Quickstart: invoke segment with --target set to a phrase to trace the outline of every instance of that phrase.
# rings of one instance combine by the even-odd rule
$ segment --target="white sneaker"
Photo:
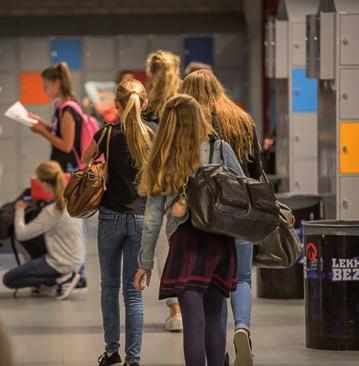
[[[63,300],[67,298],[72,292],[78,283],[80,279],[80,275],[77,273],[72,273],[67,275],[60,278],[60,282],[61,280],[63,281],[59,283],[58,290],[58,295],[56,298],[59,300]]]
[[[49,286],[45,285],[40,285],[37,289],[32,292],[32,295],[35,297],[56,297],[58,294],[58,285]]]
[[[181,314],[176,314],[176,315],[168,317],[166,320],[165,325],[165,329],[170,332],[179,332],[183,330],[182,318]]]
[[[251,342],[249,334],[247,330],[241,328],[235,331],[234,340],[234,344],[236,352],[236,356],[234,366],[253,366],[253,358]]]

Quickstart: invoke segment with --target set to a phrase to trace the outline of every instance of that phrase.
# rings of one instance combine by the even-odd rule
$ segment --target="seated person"
[[[84,234],[81,220],[69,217],[63,196],[65,185],[64,174],[59,164],[54,161],[47,161],[38,166],[36,173],[41,183],[43,190],[53,194],[55,201],[44,208],[36,218],[29,223],[25,225],[24,210],[27,204],[23,201],[17,201],[16,206],[15,220],[14,224],[16,239],[22,241],[37,237],[44,233],[47,253],[42,257],[35,259],[7,272],[3,279],[4,285],[13,289],[18,289],[27,287],[56,286],[57,299],[64,299],[68,297],[80,279],[78,272],[85,259]]]

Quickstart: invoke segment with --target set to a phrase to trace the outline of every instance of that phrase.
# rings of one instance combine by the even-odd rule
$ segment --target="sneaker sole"
[[[72,292],[73,295],[87,295],[88,293],[88,288],[82,288],[78,289],[75,287]]]
[[[63,300],[69,297],[74,289],[78,283],[80,279],[80,275],[78,274],[77,273],[66,291],[60,296],[56,297],[57,300]]]
[[[236,356],[234,364],[234,366],[253,366],[253,359],[252,352],[250,346],[248,335],[245,332],[247,331],[237,331],[234,336],[234,343],[236,351]]]

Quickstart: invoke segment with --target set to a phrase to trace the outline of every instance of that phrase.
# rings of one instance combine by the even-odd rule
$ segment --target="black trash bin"
[[[304,223],[305,247],[306,255],[304,264],[305,284],[306,342],[307,347],[319,349],[338,350],[359,350],[359,221],[316,221]]]
[[[302,261],[287,269],[280,269],[258,268],[256,272],[257,276],[257,295],[259,298],[282,299],[304,299],[303,261]],[[319,220],[321,217],[321,200],[319,195],[301,195],[281,194],[277,196],[279,200],[291,208],[296,219],[295,227],[299,237],[303,243],[303,231],[302,222],[309,220]]]

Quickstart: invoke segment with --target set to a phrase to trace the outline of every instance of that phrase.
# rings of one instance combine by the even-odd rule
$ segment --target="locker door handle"
[[[293,93],[295,96],[299,96],[300,94],[300,89],[299,88],[295,88],[293,89]]]
[[[345,45],[345,46],[349,44],[347,43],[349,43],[347,39],[344,38],[342,41],[343,45]]]
[[[300,47],[301,46],[297,43],[295,43],[294,46],[295,49],[299,49]]]
[[[342,148],[342,152],[345,154],[346,154],[350,151],[348,151],[348,147],[347,146],[343,146]]]
[[[51,56],[53,57],[57,57],[58,56],[58,52],[56,50],[52,50],[54,51],[51,51]]]
[[[300,142],[300,138],[297,134],[294,138],[295,142]]]
[[[349,205],[348,201],[344,199],[342,202],[342,204],[343,208],[348,209]]]
[[[347,93],[343,93],[342,96],[343,99],[346,100],[350,97],[349,96]]]

